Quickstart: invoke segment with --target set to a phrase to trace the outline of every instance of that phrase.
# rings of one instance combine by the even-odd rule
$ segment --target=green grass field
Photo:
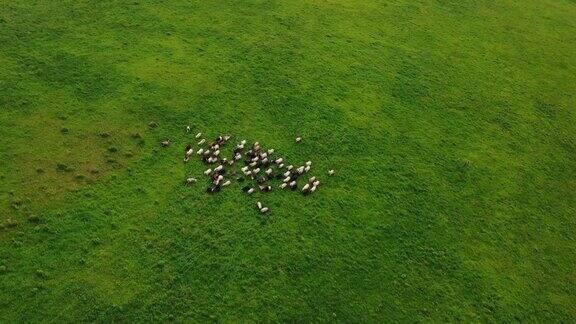
[[[0,322],[146,322],[151,321],[244,322],[574,322],[576,317],[576,3],[572,0],[438,0],[56,1],[4,0],[0,2]],[[182,182],[190,174],[200,177],[204,168],[198,160],[182,164],[182,147],[194,137],[183,130],[189,124],[212,137],[224,133],[273,147],[294,163],[314,160],[313,172],[325,182],[318,192],[307,197],[289,191],[245,196],[237,185],[211,197],[203,184],[187,188]],[[253,205],[260,198],[272,211],[263,217]],[[167,149],[159,146],[164,137],[175,143]],[[303,134],[303,144],[294,144],[296,134]],[[327,169],[336,169],[336,177],[326,177]]]

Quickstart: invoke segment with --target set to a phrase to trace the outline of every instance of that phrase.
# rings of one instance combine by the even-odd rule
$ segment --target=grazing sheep
[[[203,172],[205,173],[203,174],[208,175],[212,173],[212,170],[210,169],[208,169]]]
[[[260,209],[261,213],[265,213],[268,212],[269,208],[267,207],[262,207],[264,208]]]
[[[221,185],[223,186],[228,186],[232,183],[230,182],[232,181],[228,180]]]
[[[171,141],[167,139],[167,140],[162,141],[161,143],[162,147],[166,147],[170,146],[171,142]]]
[[[269,149],[267,152],[269,155],[274,153],[276,151],[273,149]]]
[[[304,172],[307,173],[310,169],[311,167],[310,166],[306,166],[304,169]]]
[[[278,164],[282,164],[283,160],[283,158],[279,158],[275,160],[275,163]]]
[[[241,141],[241,145],[244,146],[245,145],[247,141],[245,139]]]
[[[273,171],[271,168],[269,168],[264,172],[268,175],[271,175]]]
[[[284,164],[279,164],[278,168],[279,167],[281,170],[284,166]]]
[[[258,174],[260,172],[260,168],[257,168],[252,171],[254,175],[255,174]]]
[[[200,148],[197,152],[198,155],[202,155],[204,151],[204,149]]]
[[[314,183],[312,182],[316,181],[316,177],[314,176],[310,178],[309,179],[309,183]]]
[[[310,186],[310,184],[307,184],[303,186],[302,191],[305,192],[309,190]]]
[[[191,127],[189,126],[190,125],[186,126],[186,131],[188,134],[191,130]]]
[[[288,177],[292,174],[291,173],[290,171],[286,171],[283,175],[286,177]]]
[[[279,186],[281,189],[285,189],[287,187],[287,183],[283,183]]]
[[[316,187],[320,185],[320,181],[318,180],[313,182],[313,187]]]
[[[263,207],[261,202],[259,200],[257,203],[257,207],[259,210],[263,208],[261,207]]]
[[[198,139],[199,138],[202,136],[202,133],[197,133],[195,137],[196,138]]]
[[[289,175],[288,177],[284,178],[283,182],[287,183],[288,182],[292,179],[291,178]]]
[[[302,141],[302,137],[298,136],[295,141],[297,142],[295,143],[301,143]]]
[[[245,192],[248,194],[252,194],[255,190],[254,188],[251,188]]]
[[[328,173],[330,176],[334,175],[335,173],[335,171],[333,170],[329,170]]]
[[[289,165],[285,168],[289,171],[293,169],[293,165]]]
[[[259,186],[259,187],[262,192],[268,192],[272,190],[272,187],[269,185],[265,185],[267,186]]]
[[[198,144],[199,145],[203,145],[206,141],[206,139],[203,139],[199,141]]]
[[[241,168],[241,171],[245,172],[248,171],[249,167],[247,166],[245,166]]]
[[[293,181],[289,183],[289,185],[292,190],[296,190],[297,188],[297,182],[295,181]]]
[[[214,172],[218,172],[222,170],[223,169],[223,165],[218,165],[214,170]]]
[[[304,164],[307,166],[311,166],[312,164],[312,162],[310,161],[308,161]]]
[[[197,179],[192,177],[190,177],[186,179],[186,185],[190,186],[196,183],[197,181]]]
[[[302,166],[298,168],[297,167],[296,172],[300,174],[304,173],[304,166]]]

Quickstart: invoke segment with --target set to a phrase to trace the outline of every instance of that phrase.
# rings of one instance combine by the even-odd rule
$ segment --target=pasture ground
[[[19,1],[0,1],[0,322],[153,321],[307,321],[332,322],[424,321],[571,322],[576,318],[576,193],[576,2],[567,0],[483,1],[460,0],[126,1]],[[181,183],[189,174],[201,175],[200,163],[182,164],[182,149],[188,140],[183,130],[186,123],[211,136],[224,132],[273,147],[295,163],[314,160],[314,172],[327,181],[313,197],[277,192],[261,197],[245,197],[238,186],[209,197],[202,186],[187,188]],[[272,211],[263,219],[254,208],[256,198],[265,201]],[[175,144],[162,150],[158,142],[167,137]],[[328,179],[325,171],[335,168],[338,176]],[[305,138],[300,146],[293,142],[298,132]]]

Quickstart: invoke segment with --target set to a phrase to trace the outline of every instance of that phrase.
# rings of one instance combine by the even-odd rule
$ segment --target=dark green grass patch
[[[184,1],[110,2],[102,1],[2,2],[0,10],[0,322],[149,321],[199,321],[244,322],[256,321],[357,322],[424,321],[571,322],[576,316],[575,242],[576,188],[576,98],[576,7],[571,1],[338,1]],[[325,185],[311,197],[285,191],[247,197],[237,187],[209,197],[201,186],[184,187],[186,176],[201,178],[202,166],[197,160],[182,164],[182,148],[193,139],[183,131],[186,125],[210,135],[228,133],[275,148],[294,163],[314,160],[313,172],[325,178]],[[272,211],[264,217],[254,209],[255,200],[262,200]],[[170,138],[172,146],[162,149],[159,141]],[[328,168],[337,170],[333,179],[323,175]],[[305,138],[301,145],[293,143],[297,133]]]

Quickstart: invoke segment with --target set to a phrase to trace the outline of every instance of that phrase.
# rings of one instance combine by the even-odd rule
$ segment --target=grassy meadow
[[[0,0],[0,322],[376,322],[573,322],[576,317],[576,5],[573,0],[358,0],[62,1]],[[313,196],[277,191],[247,197],[236,184],[211,197],[203,183],[189,188],[182,183],[190,174],[201,178],[204,167],[197,159],[182,164],[183,145],[196,140],[183,130],[187,125],[212,137],[225,133],[273,147],[295,165],[312,159],[313,171],[324,183]],[[260,199],[271,208],[263,217],[253,206]],[[174,145],[163,149],[159,142],[168,137]],[[305,139],[298,146],[293,140],[298,133]],[[325,175],[328,169],[336,169],[335,177]]]

